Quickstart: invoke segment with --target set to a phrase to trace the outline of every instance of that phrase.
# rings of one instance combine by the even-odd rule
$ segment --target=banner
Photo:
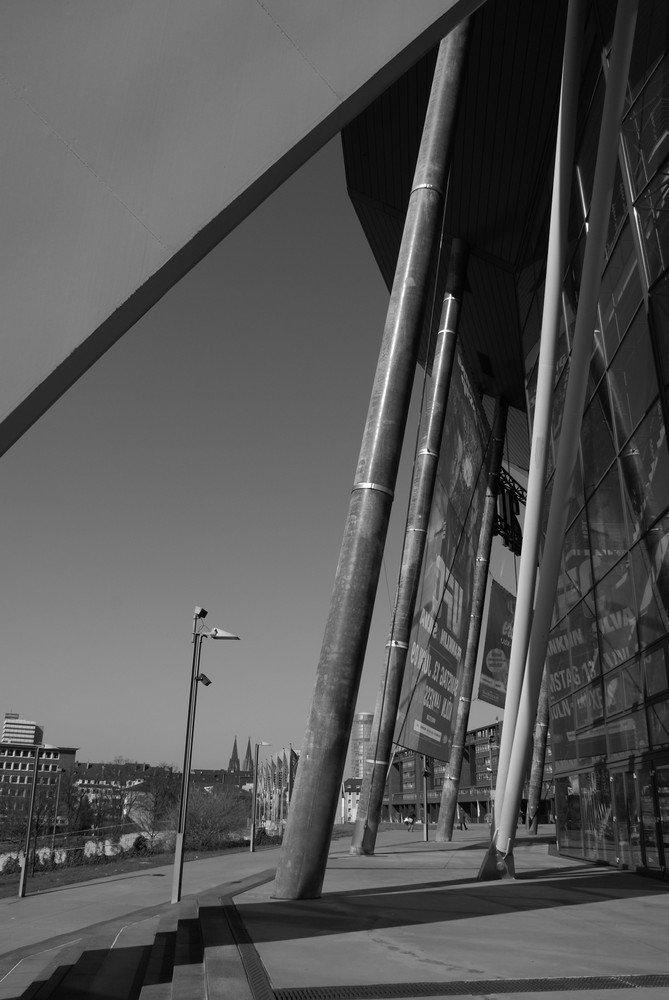
[[[487,478],[485,456],[489,433],[485,416],[473,391],[458,348],[454,363],[441,450],[419,588],[410,637],[394,739],[397,744],[442,761],[449,760],[454,710],[469,627],[474,572]]]
[[[478,692],[479,699],[491,705],[503,708],[505,703],[516,598],[497,582],[492,580],[491,585],[486,633]]]

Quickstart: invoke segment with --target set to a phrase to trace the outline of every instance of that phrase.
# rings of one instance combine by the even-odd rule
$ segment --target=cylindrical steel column
[[[350,854],[373,854],[379,824],[412,623],[417,594],[437,471],[457,337],[468,255],[468,246],[458,238],[452,240],[446,288],[425,409],[426,421],[416,457],[394,613],[387,649],[386,667],[379,689],[370,741],[372,762],[365,766]]]
[[[470,31],[469,18],[456,27],[440,46],[380,353],[322,647],[315,688],[296,779],[294,794],[275,881],[275,898],[312,898],[320,896],[344,767],[401,452],[425,310],[430,264],[438,237]]]
[[[559,312],[564,274],[570,196],[573,165],[582,44],[587,3],[583,0],[570,0],[565,36],[560,106],[558,122],[541,337],[527,494],[513,631],[495,797],[495,824],[498,826],[527,657],[532,618],[551,422]]]
[[[450,759],[445,770],[436,835],[437,842],[450,842],[452,838],[464,751],[482,623],[490,557],[496,513],[499,478],[502,462],[508,407],[507,401],[500,397],[497,401],[491,439],[490,463],[475,566],[472,597],[472,607],[455,721],[453,729]]]
[[[547,531],[529,647],[528,667],[522,691],[499,826],[495,839],[496,867],[499,874],[513,874],[513,847],[530,735],[536,712],[538,696],[544,665],[559,574],[573,470],[576,461],[594,334],[611,205],[621,123],[639,0],[619,0],[617,9],[593,185],[589,230],[587,236],[567,388]]]

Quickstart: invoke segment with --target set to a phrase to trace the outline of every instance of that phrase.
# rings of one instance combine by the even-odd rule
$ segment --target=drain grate
[[[405,983],[278,989],[274,991],[275,1000],[389,1000],[393,998],[457,996],[480,996],[485,994],[534,993],[548,993],[558,991],[582,991],[656,988],[669,987],[669,974],[650,974],[642,975],[499,980]]]
[[[244,924],[235,906],[231,896],[222,898],[224,912],[236,943],[237,947],[254,1000],[274,1000],[275,995],[262,962],[252,942]]]

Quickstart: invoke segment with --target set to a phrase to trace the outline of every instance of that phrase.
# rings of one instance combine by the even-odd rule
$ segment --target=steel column
[[[560,566],[573,472],[576,460],[597,316],[597,309],[611,205],[620,130],[639,0],[619,0],[617,9],[593,185],[589,230],[587,236],[567,388],[547,531],[529,647],[528,666],[522,690],[499,825],[494,842],[495,857],[490,856],[498,878],[514,874],[513,847],[530,735],[536,712],[539,691],[544,665]],[[488,865],[487,878],[492,874]]]
[[[464,662],[452,739],[450,758],[445,770],[436,835],[437,842],[450,842],[452,838],[464,751],[478,652],[496,512],[499,478],[502,462],[508,407],[507,401],[500,397],[497,401],[491,439],[490,463],[474,575],[471,611]]]
[[[320,896],[355,707],[394,490],[425,313],[430,265],[439,234],[458,106],[470,32],[470,20],[464,20],[441,42],[382,342],[317,673],[316,684],[296,778],[294,794],[276,876],[273,896],[279,898],[312,898]]]
[[[425,410],[426,422],[416,456],[401,565],[398,581],[394,614],[387,646],[386,667],[379,689],[370,739],[372,763],[364,768],[362,786],[350,854],[373,854],[380,819],[413,617],[417,594],[435,483],[456,345],[468,256],[468,247],[462,240],[452,239],[449,268]]]
[[[565,35],[560,107],[558,122],[541,337],[527,494],[512,641],[502,735],[500,746],[495,801],[495,825],[499,821],[528,651],[534,599],[551,422],[559,312],[564,274],[570,196],[573,166],[582,44],[587,3],[583,0],[570,0]]]

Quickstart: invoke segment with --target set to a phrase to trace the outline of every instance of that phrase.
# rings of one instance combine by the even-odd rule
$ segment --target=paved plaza
[[[221,968],[216,996],[293,998],[474,996],[487,997],[567,996],[665,998],[669,993],[669,884],[638,875],[550,854],[548,827],[536,841],[521,835],[516,851],[517,880],[481,883],[475,879],[485,851],[487,828],[475,826],[455,833],[452,845],[425,844],[420,827],[410,834],[402,828],[380,833],[374,857],[349,856],[349,839],[332,841],[322,898],[316,900],[282,901],[271,898],[278,848],[188,862],[184,872],[184,896],[208,908],[225,907],[237,942]],[[171,868],[160,868],[1,901],[2,936],[0,946],[0,999],[18,998],[47,958],[75,941],[100,940],[106,931],[112,949],[122,930],[138,943],[154,935],[161,917],[170,911]],[[110,990],[88,996],[119,996]]]

